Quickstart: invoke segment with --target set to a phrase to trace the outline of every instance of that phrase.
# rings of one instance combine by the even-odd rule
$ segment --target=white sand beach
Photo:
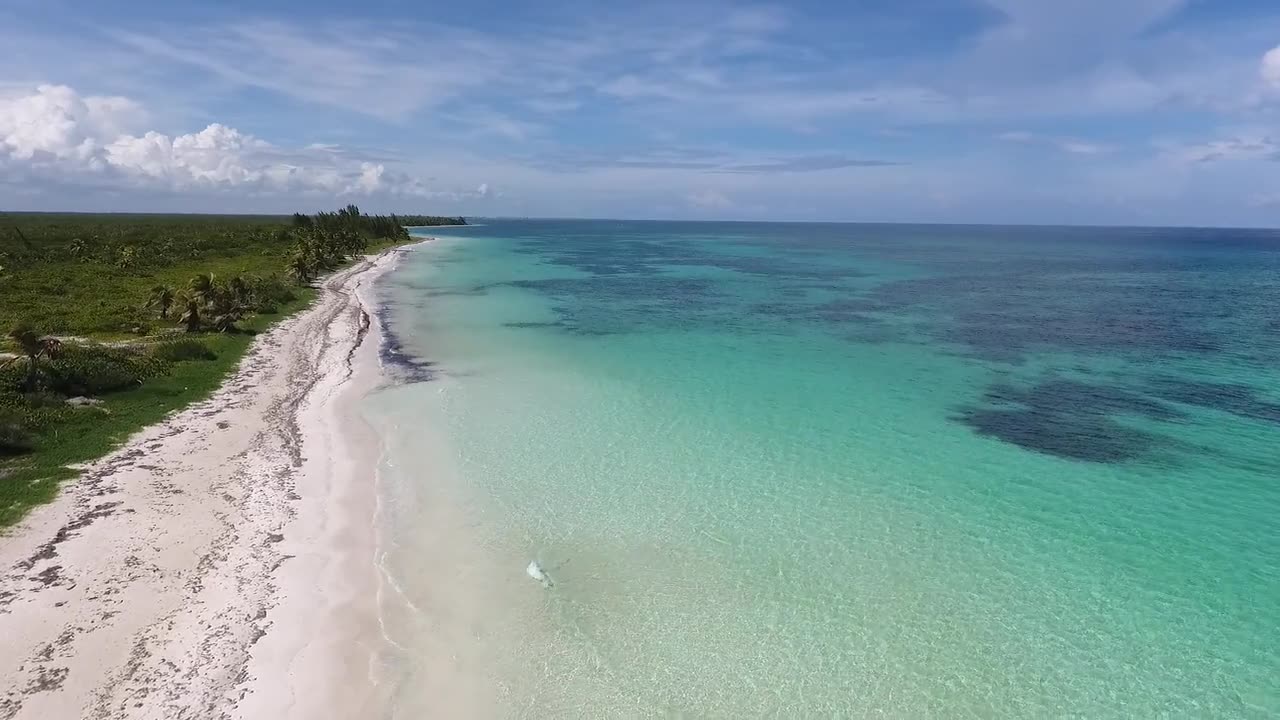
[[[87,466],[81,479],[68,482],[61,495],[0,538],[0,719],[368,717],[383,700],[376,689],[381,638],[376,611],[378,576],[373,560],[377,440],[354,410],[354,403],[379,382],[377,319],[366,292],[373,279],[393,266],[401,250],[390,250],[325,279],[315,305],[258,337],[237,371],[210,397],[137,434],[116,452]]]

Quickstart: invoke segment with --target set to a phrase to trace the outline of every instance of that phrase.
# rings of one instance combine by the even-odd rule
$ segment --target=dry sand
[[[236,373],[214,395],[135,435],[120,450],[87,466],[82,477],[0,539],[0,718],[361,718],[373,716],[384,701],[378,681],[382,643],[376,607],[378,576],[373,560],[378,442],[353,405],[378,382],[378,321],[366,293],[371,280],[394,265],[399,251],[389,251],[327,278],[315,305],[258,337]]]

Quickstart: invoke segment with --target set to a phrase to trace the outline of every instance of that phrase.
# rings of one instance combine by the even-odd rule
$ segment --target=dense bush
[[[58,357],[48,363],[47,382],[50,390],[67,396],[94,395],[119,390],[138,385],[147,379],[168,373],[169,364],[163,359],[155,356],[121,348],[67,345]]]
[[[20,413],[13,409],[0,405],[0,456],[20,454],[31,451],[34,447],[34,438],[26,426]]]
[[[0,456],[25,453],[33,449],[35,432],[49,428],[66,419],[72,411],[66,404],[63,397],[46,393],[21,394],[7,389],[0,389]]]
[[[280,306],[285,305],[298,298],[292,286],[277,274],[272,274],[266,277],[250,276],[245,280],[254,311],[261,313],[272,313],[277,311]]]
[[[217,355],[204,343],[193,338],[184,338],[161,343],[152,348],[151,353],[154,357],[167,362],[175,362],[217,359]]]
[[[0,368],[0,456],[25,453],[33,449],[35,434],[54,427],[75,412],[66,402],[68,397],[102,394],[137,386],[145,380],[168,372],[171,362],[164,358],[127,349],[93,345],[63,344],[55,358],[40,360],[39,382],[36,390],[28,392],[24,386],[27,372],[25,359]],[[213,354],[196,341],[202,352],[199,357],[203,359]],[[193,353],[188,349],[180,352]]]
[[[26,375],[25,360],[11,363],[0,363],[0,404],[2,404],[3,397],[8,394],[21,392]]]

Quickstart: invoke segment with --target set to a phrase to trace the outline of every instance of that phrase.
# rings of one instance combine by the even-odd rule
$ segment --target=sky
[[[0,210],[291,212],[355,203],[367,210],[478,216],[1148,225],[1280,226],[1280,3],[1273,0],[858,0],[764,4],[725,2],[457,2],[262,0],[233,9],[229,3],[139,0],[0,0]]]

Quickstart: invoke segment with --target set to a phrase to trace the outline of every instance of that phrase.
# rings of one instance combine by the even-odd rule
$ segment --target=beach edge
[[[171,717],[180,709],[210,717],[263,717],[362,716],[379,703],[376,667],[384,640],[378,630],[375,537],[377,437],[360,418],[356,402],[383,381],[378,355],[382,332],[370,287],[413,246],[404,244],[364,258],[320,282],[315,302],[258,336],[234,372],[208,397],[135,434],[114,452],[91,463],[53,502],[35,509],[0,541],[0,631],[10,652],[0,662],[0,717]]]

